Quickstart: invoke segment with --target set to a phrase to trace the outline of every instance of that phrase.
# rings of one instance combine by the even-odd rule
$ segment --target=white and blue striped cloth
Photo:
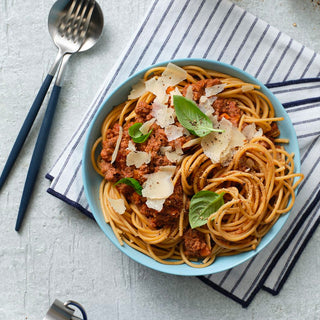
[[[259,254],[250,260],[228,271],[199,278],[204,282],[245,306],[249,304],[260,288],[264,288],[274,294],[278,293],[307,242],[320,221],[319,199],[320,153],[320,56],[268,24],[226,0],[154,0],[144,20],[124,52],[108,76],[70,141],[47,176],[52,181],[48,192],[78,208],[87,215],[91,216],[84,194],[81,175],[81,159],[86,131],[95,113],[108,93],[129,76],[141,69],[154,63],[172,59],[190,57],[211,59],[226,62],[244,70],[256,77],[270,88],[284,105],[296,129],[301,153],[302,171],[305,175],[305,179],[301,185],[295,205],[285,225],[274,241]]]

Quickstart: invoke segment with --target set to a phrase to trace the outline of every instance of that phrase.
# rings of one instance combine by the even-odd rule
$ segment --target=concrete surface
[[[105,15],[105,29],[101,41],[94,49],[71,60],[42,167],[22,231],[18,233],[13,231],[27,168],[43,111],[38,119],[9,179],[0,194],[0,320],[42,319],[55,297],[61,300],[74,299],[83,304],[87,310],[89,319],[203,319],[320,319],[320,229],[315,233],[279,295],[275,297],[261,290],[247,310],[208,287],[197,279],[166,275],[148,269],[135,263],[119,252],[106,238],[94,222],[81,215],[74,209],[45,192],[49,184],[43,177],[65,145],[106,75],[143,17],[150,3],[148,0],[99,0]],[[53,1],[0,0],[0,166],[1,170],[28,109],[56,54],[56,50],[47,31],[47,16]],[[307,46],[320,52],[320,7],[315,0],[233,0],[237,4],[255,14]]]

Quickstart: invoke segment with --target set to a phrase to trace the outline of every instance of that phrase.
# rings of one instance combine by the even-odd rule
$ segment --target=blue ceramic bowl
[[[205,275],[224,271],[234,267],[253,257],[272,241],[285,223],[288,217],[288,214],[281,216],[269,232],[265,235],[256,249],[251,251],[231,256],[218,257],[212,265],[204,268],[193,268],[185,264],[181,265],[165,265],[158,262],[125,244],[121,246],[115,236],[111,228],[104,220],[99,201],[99,187],[102,178],[95,172],[91,164],[90,153],[93,144],[100,135],[100,128],[106,116],[112,109],[115,106],[126,100],[133,84],[143,77],[144,73],[153,66],[150,66],[145,69],[137,73],[129,78],[110,94],[101,105],[92,122],[88,130],[83,154],[82,169],[84,189],[92,213],[100,228],[116,247],[132,259],[146,266],[159,271],[171,274],[191,276]],[[259,85],[262,91],[270,100],[274,107],[277,117],[282,117],[285,119],[278,124],[281,132],[281,137],[290,139],[290,143],[286,145],[286,149],[289,153],[294,152],[295,156],[295,168],[296,172],[300,172],[300,156],[296,134],[290,119],[281,104],[276,98],[265,86],[252,76],[241,70],[232,66],[220,62],[201,59],[178,59],[157,64],[157,66],[166,65],[171,62],[180,66],[189,65],[194,65],[224,73],[237,77],[247,82]]]

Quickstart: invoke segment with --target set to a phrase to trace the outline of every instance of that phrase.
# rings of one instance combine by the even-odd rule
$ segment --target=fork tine
[[[61,33],[64,33],[67,27],[67,25],[70,19],[74,8],[76,4],[77,0],[73,0],[69,7],[69,8],[66,14],[62,16],[62,17],[60,21],[59,28]]]
[[[80,24],[79,25],[79,29],[80,31],[77,36],[78,40],[83,41],[86,33],[88,29],[95,6],[95,1],[93,0],[89,0],[88,2],[89,8],[87,12],[86,16],[82,17],[83,18]]]
[[[77,5],[74,13],[71,17],[70,25],[69,26],[67,32],[67,36],[69,40],[70,38],[74,34],[74,30],[79,27],[78,22],[80,18],[80,13],[83,6],[83,0],[77,1],[76,0]]]

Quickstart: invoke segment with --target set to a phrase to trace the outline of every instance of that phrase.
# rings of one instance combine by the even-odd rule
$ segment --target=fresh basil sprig
[[[142,195],[142,187],[136,179],[132,178],[123,178],[121,179],[115,183],[115,185],[120,184],[122,183],[130,186],[133,187],[136,192],[140,195]]]
[[[142,143],[146,141],[149,137],[152,131],[151,129],[147,134],[144,135],[140,130],[142,123],[135,123],[128,129],[128,133],[135,143]]]
[[[190,203],[189,212],[189,222],[192,229],[206,224],[208,219],[210,215],[218,210],[224,203],[223,197],[224,193],[218,194],[214,192],[207,190],[202,190],[195,194],[192,198]]]
[[[213,131],[218,132],[223,132],[224,130],[217,129],[213,128],[213,125],[209,117],[202,112],[198,107],[195,102],[188,99],[182,96],[174,95],[173,98],[174,107],[178,120],[182,126],[186,128],[189,132],[200,137],[206,136],[208,134]]]

